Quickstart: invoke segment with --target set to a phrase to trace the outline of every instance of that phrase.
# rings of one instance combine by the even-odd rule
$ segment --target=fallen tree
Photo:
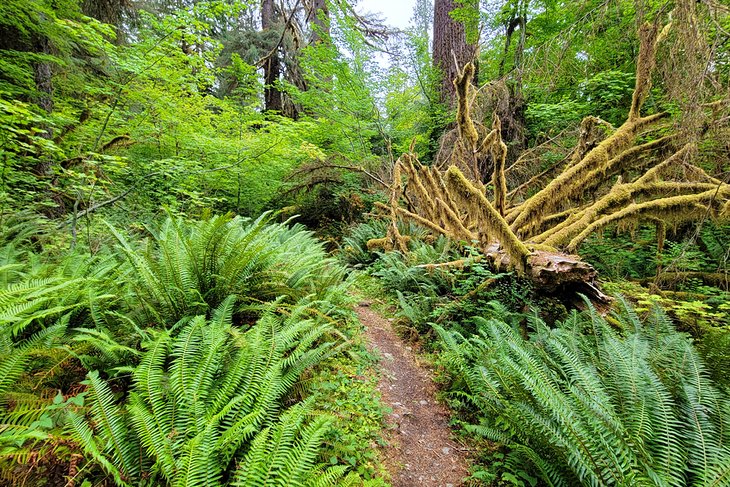
[[[474,95],[472,86],[473,66],[468,63],[454,81],[457,94],[457,126],[444,164],[431,166],[422,165],[414,153],[402,154],[393,167],[389,203],[377,205],[391,223],[386,237],[370,241],[368,246],[407,251],[407,239],[399,233],[396,223],[399,218],[413,220],[435,233],[481,249],[482,255],[498,269],[509,268],[530,278],[541,288],[550,293],[582,293],[599,302],[607,299],[595,285],[596,271],[575,254],[588,236],[611,225],[635,225],[642,221],[656,224],[660,251],[667,227],[698,219],[730,217],[730,185],[714,178],[693,163],[697,141],[685,137],[672,125],[670,114],[663,111],[642,116],[642,109],[650,90],[658,43],[666,36],[670,28],[646,24],[639,29],[640,47],[636,71],[636,81],[628,117],[616,130],[592,116],[583,121],[580,139],[560,172],[531,196],[510,206],[516,195],[509,192],[505,176],[506,146],[502,140],[500,119],[495,115],[490,131],[472,119],[470,109]],[[707,128],[718,120],[727,120],[727,99],[707,106]],[[646,142],[642,136],[660,128],[665,135]],[[534,178],[518,188],[523,193],[540,178]],[[483,174],[485,166],[493,168],[490,178]]]

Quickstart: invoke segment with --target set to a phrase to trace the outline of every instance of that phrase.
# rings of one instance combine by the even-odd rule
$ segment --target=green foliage
[[[550,485],[727,485],[728,449],[722,432],[727,426],[728,397],[712,383],[702,362],[686,336],[676,332],[666,316],[656,307],[643,322],[626,303],[622,301],[622,311],[611,318],[621,329],[616,329],[591,308],[589,313],[574,315],[552,330],[536,316],[530,318],[531,332],[528,338],[523,337],[519,329],[498,320],[483,320],[479,335],[468,338],[437,328],[446,348],[445,362],[454,376],[462,380],[466,387],[458,392],[477,412],[479,423],[465,428],[470,432],[500,442],[509,451],[503,466],[516,477],[535,476]]]
[[[248,224],[241,217],[219,216],[191,224],[185,224],[181,219],[167,218],[158,230],[149,230],[152,238],[144,251],[131,245],[120,233],[110,227],[117,237],[128,263],[129,278],[134,296],[141,302],[148,317],[159,323],[174,324],[184,317],[206,313],[215,308],[229,295],[235,295],[241,303],[269,301],[282,297],[291,302],[309,295],[323,297],[342,280],[343,272],[332,259],[327,258],[321,246],[302,227],[268,223],[271,217],[266,214]]]
[[[378,390],[378,372],[375,367],[375,358],[367,352],[364,344],[350,348],[347,356],[340,356],[333,359],[331,368],[324,369],[306,382],[314,400],[320,405],[320,410],[332,416],[334,422],[325,439],[330,446],[325,459],[332,465],[347,465],[364,480],[374,480],[383,473],[375,450],[362,447],[382,442],[381,433],[384,413]]]
[[[143,245],[111,227],[118,244],[89,257],[80,252],[40,256],[26,249],[29,224],[8,226],[3,234],[10,242],[0,252],[4,318],[0,324],[0,470],[4,479],[10,472],[21,472],[26,481],[53,485],[55,472],[66,472],[73,463],[80,469],[77,480],[125,485],[259,485],[263,482],[298,482],[302,485],[332,485],[375,476],[374,454],[355,441],[371,441],[380,425],[378,417],[362,417],[346,426],[320,414],[323,409],[339,414],[335,395],[303,387],[302,376],[316,374],[329,378],[352,400],[368,406],[367,413],[380,410],[373,396],[374,384],[363,390],[335,372],[333,359],[347,343],[339,325],[347,319],[344,270],[322,250],[322,245],[300,226],[271,223],[269,214],[255,221],[223,216],[195,222],[168,217]],[[29,463],[37,455],[44,460]]]
[[[629,73],[618,71],[608,70],[599,72],[581,84],[577,92],[572,97],[566,96],[559,100],[543,103],[537,102],[529,104],[525,113],[527,123],[533,138],[537,139],[548,136],[553,136],[564,129],[577,126],[583,118],[589,115],[596,116],[618,127],[624,120],[627,109],[630,104],[635,82],[633,73]]]
[[[580,121],[584,117],[590,113],[588,105],[583,102],[567,99],[552,103],[531,103],[526,110],[526,120],[534,137],[555,135],[560,131],[571,126],[577,125]]]
[[[378,249],[370,250],[367,246],[367,242],[372,239],[381,238],[387,231],[388,222],[382,219],[373,219],[353,226],[342,239],[340,251],[340,256],[346,263],[354,266],[372,264],[378,257]],[[424,238],[427,233],[423,228],[412,223],[399,220],[398,225],[399,232],[403,235],[418,240]]]
[[[298,405],[283,414],[271,429],[263,427],[276,420],[282,399],[305,370],[320,362],[335,349],[335,341],[319,342],[320,338],[332,331],[330,325],[303,318],[305,307],[296,308],[285,318],[267,312],[248,332],[237,331],[230,322],[235,298],[225,300],[208,321],[202,316],[184,319],[175,338],[163,330],[149,343],[139,365],[133,372],[133,389],[123,405],[117,404],[111,389],[94,371],[88,375],[86,398],[88,411],[69,411],[69,424],[74,440],[80,444],[89,459],[98,465],[120,485],[136,485],[144,480],[145,485],[222,485],[230,472],[235,471],[233,485],[260,485],[264,482],[278,483],[285,479],[300,483],[312,472],[329,421],[320,417],[305,426],[310,407]],[[334,480],[345,471],[343,466],[320,473]],[[243,452],[248,452],[237,467],[234,459]]]
[[[321,417],[316,419],[309,424],[305,424],[307,411],[306,405],[296,405],[280,417],[280,422],[275,428],[262,430],[252,442],[251,449],[243,459],[234,476],[232,486],[278,486],[283,484],[290,485],[306,485],[327,486],[342,485],[341,480],[347,468],[343,465],[325,468],[316,466],[317,448],[322,442],[329,424],[327,419]]]
[[[590,237],[582,247],[581,252],[582,256],[593,265],[601,275],[612,279],[641,278],[653,275],[656,271],[656,230],[652,227],[641,227],[637,232],[633,233],[626,232],[622,233],[617,232],[613,235],[606,232],[602,235]]]
[[[514,312],[516,317],[530,306],[544,305],[545,317],[563,317],[566,309],[559,301],[539,296],[530,281],[509,273],[494,273],[486,264],[481,262],[478,252],[468,247],[462,256],[453,249],[446,239],[440,238],[432,244],[411,240],[411,251],[405,256],[397,252],[383,253],[371,266],[370,273],[381,281],[383,287],[398,306],[398,324],[413,329],[419,334],[431,333],[430,323],[436,322],[467,335],[475,334],[478,326],[472,318],[476,316],[503,316]],[[442,266],[432,264],[450,263]]]
[[[426,269],[425,265],[449,261],[452,255],[447,239],[442,239],[433,246],[418,242],[414,244],[416,248],[404,256],[398,252],[390,252],[382,254],[377,262],[373,265],[372,275],[382,280],[384,287],[392,292],[399,291],[428,296],[437,296],[445,293],[451,286],[449,271],[440,268],[432,269]]]
[[[431,19],[423,19],[424,24],[407,30],[401,34],[402,41],[393,46],[395,58],[380,86],[380,91],[385,93],[384,105],[387,116],[386,122],[387,134],[392,145],[392,152],[395,157],[410,150],[411,144],[414,144],[414,149],[421,157],[421,161],[431,161],[438,150],[438,140],[444,130],[453,119],[453,115],[448,108],[439,102],[438,88],[441,77],[440,71],[434,67],[430,56],[429,31],[427,27]]]
[[[607,121],[618,127],[624,120],[627,107],[629,107],[635,83],[635,77],[633,73],[609,70],[599,72],[586,81],[581,88],[581,94],[589,108],[590,113]]]

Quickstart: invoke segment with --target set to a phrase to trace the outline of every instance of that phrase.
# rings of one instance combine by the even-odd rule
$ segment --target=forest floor
[[[405,343],[394,331],[390,321],[371,308],[371,301],[363,301],[354,308],[364,328],[369,348],[380,356],[381,377],[378,388],[384,405],[393,411],[386,417],[388,428],[385,435],[386,445],[382,450],[385,466],[391,475],[392,485],[396,487],[424,486],[429,487],[456,487],[462,485],[462,479],[467,476],[467,460],[462,447],[451,438],[452,434],[448,424],[449,414],[446,408],[435,400],[437,390],[428,367],[420,362],[413,346]]]

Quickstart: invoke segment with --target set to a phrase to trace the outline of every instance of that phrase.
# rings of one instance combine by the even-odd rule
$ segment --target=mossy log
[[[406,153],[395,163],[389,203],[378,205],[390,219],[388,235],[371,243],[387,249],[407,250],[407,240],[397,232],[396,218],[408,219],[459,244],[478,248],[496,270],[513,270],[532,281],[543,293],[569,296],[586,295],[597,304],[605,304],[609,300],[597,287],[595,269],[574,254],[588,236],[610,225],[633,226],[643,221],[656,225],[659,253],[669,226],[700,218],[730,219],[730,185],[712,177],[691,162],[698,152],[698,140],[687,139],[663,122],[670,113],[640,114],[650,88],[658,43],[669,29],[647,24],[639,30],[640,45],[635,87],[629,112],[624,123],[616,129],[598,118],[588,117],[582,122],[579,143],[556,165],[562,168],[553,179],[529,198],[510,206],[516,195],[536,186],[546,173],[540,173],[510,192],[505,175],[509,169],[505,167],[507,148],[501,136],[501,121],[494,115],[491,131],[471,119],[473,65],[466,65],[454,82],[458,98],[456,140],[448,160],[450,165],[423,166],[414,154]],[[491,161],[491,188],[487,186],[485,161]],[[718,117],[726,105],[719,106],[710,116]]]
[[[611,299],[601,291],[597,282],[597,271],[589,264],[585,262],[577,255],[568,254],[555,251],[533,249],[528,258],[525,277],[529,278],[542,294],[556,295],[573,300],[580,294],[584,295],[598,305],[610,303]],[[493,244],[483,250],[486,258],[496,270],[504,270],[512,267],[509,254],[497,244]]]

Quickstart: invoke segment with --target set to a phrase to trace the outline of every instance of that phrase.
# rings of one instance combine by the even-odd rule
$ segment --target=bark
[[[541,293],[549,295],[556,295],[569,300],[576,299],[579,294],[586,296],[593,304],[599,307],[610,303],[612,299],[600,291],[597,281],[597,271],[589,264],[581,260],[580,256],[559,252],[554,252],[542,250],[534,250],[528,259],[528,267],[526,277],[530,279]],[[493,244],[485,249],[484,254],[493,267],[498,270],[505,270],[511,267],[510,257],[504,249],[498,244]]]
[[[312,28],[311,33],[310,44],[315,44],[329,38],[330,29],[329,28],[329,11],[325,0],[312,0],[310,9],[308,13],[308,22]]]
[[[456,92],[453,82],[462,67],[475,58],[476,46],[467,42],[466,30],[463,23],[455,21],[449,14],[458,6],[454,0],[435,0],[434,7],[433,40],[433,65],[442,73],[442,78],[439,92],[441,101],[452,108],[456,102]]]
[[[40,61],[33,64],[34,78],[37,94],[36,104],[49,114],[54,110],[53,95],[52,68],[50,63]],[[41,180],[49,180],[53,177],[54,169],[54,162],[48,155],[40,154],[33,170]],[[65,214],[65,204],[61,196],[51,187],[48,192],[48,196],[57,206],[45,209],[46,215],[54,218]],[[51,46],[47,36],[35,35],[33,42],[33,52],[51,55]],[[54,136],[50,127],[41,127],[45,129],[41,136],[49,140],[53,140]],[[57,181],[53,180],[50,186],[55,186]]]
[[[274,48],[264,62],[264,92],[265,110],[281,113],[283,106],[282,94],[275,85],[279,79],[281,72],[281,61],[279,55],[278,48]],[[275,23],[274,0],[262,0],[261,11],[261,22],[263,31],[271,30]]]
[[[135,11],[135,7],[131,0],[84,0],[80,3],[83,14],[115,27],[116,35],[116,43],[120,45],[125,43],[126,38],[125,21],[134,20]]]

